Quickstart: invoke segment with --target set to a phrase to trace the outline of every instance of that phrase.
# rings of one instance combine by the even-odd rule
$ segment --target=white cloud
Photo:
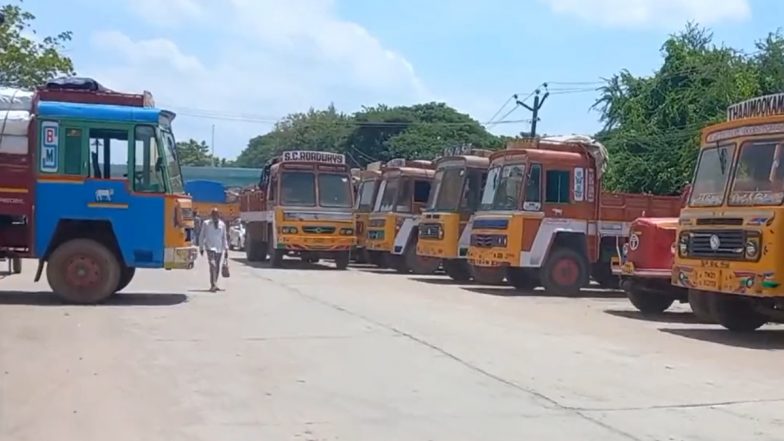
[[[573,15],[585,21],[613,27],[675,27],[682,26],[686,21],[693,20],[704,26],[721,22],[745,20],[751,16],[751,9],[748,0],[543,0],[555,13]]]
[[[134,13],[142,17],[148,22],[159,26],[168,27],[180,24],[181,22],[196,18],[202,18],[204,15],[204,10],[199,0],[134,0],[128,4],[129,9]]]
[[[433,98],[404,56],[386,47],[366,29],[356,23],[339,18],[331,0],[227,0],[220,2],[180,0],[178,4],[193,4],[208,20],[191,18],[199,23],[197,41],[187,41],[194,47],[204,47],[198,54],[171,39],[162,38],[132,39],[119,30],[98,32],[93,35],[94,60],[79,60],[80,73],[95,77],[108,86],[120,90],[151,90],[159,104],[171,107],[181,115],[178,119],[178,136],[209,139],[209,124],[216,124],[217,151],[223,155],[234,156],[246,145],[248,139],[270,129],[269,121],[289,113],[327,105],[333,101],[340,110],[354,111],[364,104],[372,105],[377,103],[400,104],[419,102]],[[198,109],[207,109],[221,118],[214,121],[199,119],[187,115],[208,113]],[[255,120],[243,122],[225,121],[236,117]]]

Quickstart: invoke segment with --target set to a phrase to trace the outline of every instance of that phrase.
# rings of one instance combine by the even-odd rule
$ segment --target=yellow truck
[[[394,159],[387,163],[382,173],[382,178],[373,211],[369,215],[367,230],[366,245],[371,262],[375,262],[381,266],[393,268],[403,273],[413,272],[421,274],[433,273],[439,266],[439,260],[417,256],[415,242],[411,244],[412,232],[416,227],[418,219],[428,200],[431,190],[431,185],[435,174],[434,165],[431,161]]]
[[[269,162],[264,168],[257,188],[249,189],[240,196],[240,217],[246,225],[246,255],[248,261],[262,261],[269,258],[271,267],[281,267],[285,255],[299,256],[305,262],[314,263],[321,259],[333,260],[338,269],[346,269],[349,263],[350,251],[356,244],[353,213],[353,191],[350,171],[342,154],[314,151],[287,151]]]
[[[465,282],[473,278],[478,282],[493,284],[503,282],[505,272],[498,270],[472,267],[467,260],[472,219],[479,206],[482,188],[485,184],[492,151],[466,148],[446,150],[443,156],[435,160],[436,170],[432,192],[426,209],[420,217],[417,237],[412,239],[416,244],[417,254],[422,257],[440,260],[446,274],[455,281]]]
[[[700,152],[688,202],[680,214],[677,236],[677,248],[671,280],[673,284],[690,290],[690,302],[699,301],[715,321],[731,331],[744,332],[752,331],[771,321],[781,321],[784,308],[784,244],[779,238],[784,234],[784,101],[784,93],[758,97],[728,107],[726,121],[706,128],[702,131]]]
[[[366,231],[369,220],[370,214],[373,209],[380,185],[382,173],[382,162],[375,162],[367,165],[366,169],[359,171],[357,175],[358,183],[356,194],[354,209],[355,228],[357,243],[355,250],[355,259],[360,263],[370,262],[377,264],[380,262],[371,262],[366,247]]]

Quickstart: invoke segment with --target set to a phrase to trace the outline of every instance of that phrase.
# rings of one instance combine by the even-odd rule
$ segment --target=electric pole
[[[216,125],[212,124],[211,129],[211,157],[212,167],[216,167],[215,152],[215,126]]]
[[[539,121],[538,114],[544,103],[549,96],[549,91],[547,91],[547,83],[542,83],[545,90],[545,94],[540,97],[541,90],[537,88],[534,93],[535,94],[533,106],[530,106],[523,102],[516,100],[517,104],[529,110],[532,114],[531,128],[530,137],[533,138],[536,136],[537,122]]]

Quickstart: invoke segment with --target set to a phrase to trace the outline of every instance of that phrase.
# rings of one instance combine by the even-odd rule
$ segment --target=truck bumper
[[[192,269],[198,256],[198,249],[195,245],[190,247],[183,247],[169,248],[165,249],[164,258],[164,269]]]

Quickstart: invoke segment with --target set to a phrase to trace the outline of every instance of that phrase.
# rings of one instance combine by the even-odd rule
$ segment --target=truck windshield
[[[282,173],[280,182],[281,204],[289,206],[301,206],[314,207],[316,204],[316,197],[315,176],[313,172],[286,171]]]
[[[318,178],[318,184],[319,204],[321,207],[336,208],[351,208],[351,200],[352,188],[349,176],[344,174],[324,173],[319,173]]]
[[[781,139],[774,141],[761,141],[745,143],[741,148],[739,160],[736,166],[732,188],[729,199],[729,205],[780,205],[784,200],[784,166],[780,163],[784,157],[784,144]]]
[[[367,212],[372,211],[374,199],[379,180],[371,180],[362,182],[357,193],[358,195],[356,209],[362,212]]]
[[[694,179],[690,201],[690,206],[700,207],[717,206],[722,204],[731,169],[731,165],[734,155],[735,145],[731,144],[710,148],[706,148],[701,151]]]
[[[510,164],[499,168],[491,169],[488,175],[488,178],[482,198],[482,204],[481,208],[484,210],[513,210],[518,207],[518,202],[521,198],[522,184],[525,174],[525,164]]]
[[[181,168],[176,155],[176,145],[175,140],[171,132],[167,129],[162,129],[161,131],[165,146],[164,151],[167,168],[168,168],[170,189],[171,193],[184,193],[184,187]]]
[[[455,211],[459,208],[463,191],[465,177],[466,173],[464,168],[448,168],[438,170],[435,175],[433,191],[428,204],[428,210],[441,211]]]
[[[393,211],[397,197],[397,191],[400,184],[400,178],[396,178],[385,181],[383,188],[383,193],[379,194],[380,202],[377,206],[376,211],[385,212]]]

